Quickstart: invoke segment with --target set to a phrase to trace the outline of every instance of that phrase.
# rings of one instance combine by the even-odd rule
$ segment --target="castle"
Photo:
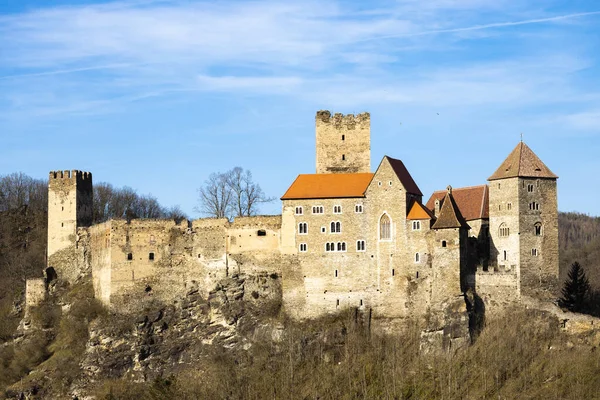
[[[281,279],[284,311],[294,318],[309,318],[349,307],[369,308],[375,315],[392,318],[419,315],[443,309],[469,291],[477,294],[489,306],[520,300],[521,295],[545,290],[558,279],[557,178],[524,142],[520,142],[484,185],[435,191],[425,203],[421,191],[402,161],[385,155],[372,173],[370,157],[370,114],[332,115],[327,110],[316,113],[316,174],[300,174],[282,197],[282,215],[237,218],[233,220],[208,218],[191,221],[153,220],[114,220],[92,225],[92,174],[79,171],[53,171],[49,177],[48,232],[48,262],[46,281],[57,277],[71,282],[91,273],[95,296],[108,306],[121,310],[134,309],[138,298],[151,295],[166,302],[176,301],[192,289],[207,294],[221,278],[237,273],[268,272],[273,279]],[[42,298],[43,281],[33,280],[27,284],[27,296],[35,302]]]

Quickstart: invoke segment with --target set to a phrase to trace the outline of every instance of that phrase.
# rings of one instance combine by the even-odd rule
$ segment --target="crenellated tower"
[[[518,294],[529,294],[536,291],[551,289],[558,279],[558,234],[557,177],[524,142],[520,142],[489,179],[490,253],[491,263],[498,271],[515,273],[517,281]]]
[[[68,281],[74,281],[79,274],[77,255],[78,228],[91,226],[93,218],[93,196],[92,173],[75,170],[53,171],[49,172],[48,195],[48,242],[47,246],[48,268],[52,267],[59,277]]]
[[[351,114],[345,115],[337,113],[332,116],[329,111],[318,111],[316,115],[316,173],[370,173],[370,114],[366,112],[355,116]]]

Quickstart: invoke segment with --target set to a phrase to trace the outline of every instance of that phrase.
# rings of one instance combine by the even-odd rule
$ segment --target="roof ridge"
[[[481,184],[479,185],[475,185],[462,187],[456,188],[453,187],[452,191],[459,191],[465,189],[470,189],[482,187],[486,187],[489,185],[485,184]],[[437,190],[432,193],[444,193],[448,190]]]

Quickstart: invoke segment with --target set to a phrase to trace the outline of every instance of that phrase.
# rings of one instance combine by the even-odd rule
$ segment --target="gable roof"
[[[520,142],[488,180],[490,181],[500,179],[516,177],[549,178],[554,179],[558,178],[539,158],[524,142]]]
[[[418,201],[414,201],[407,216],[407,220],[425,220],[436,219],[432,212],[419,202]]]
[[[449,187],[441,207],[439,216],[437,218],[436,222],[432,225],[432,229],[462,228],[470,229],[469,225],[467,224],[458,207],[453,196],[451,187]]]
[[[417,195],[422,196],[422,193],[401,160],[392,158],[388,156],[384,156],[384,159],[387,159],[396,175],[402,183],[408,193]]]
[[[281,200],[298,199],[314,199],[339,198],[364,197],[364,193],[373,177],[374,173],[349,173],[347,174],[300,174],[281,198]]]
[[[467,221],[478,219],[489,219],[489,189],[487,185],[475,186],[452,189],[452,194],[461,213]],[[435,208],[435,201],[438,200],[443,201],[447,193],[447,190],[440,190],[433,193],[425,205],[428,209],[433,211]]]

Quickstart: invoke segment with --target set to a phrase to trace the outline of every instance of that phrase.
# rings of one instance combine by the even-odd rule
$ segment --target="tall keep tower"
[[[362,113],[355,116],[353,114],[343,115],[337,112],[333,117],[329,111],[318,111],[316,115],[316,173],[370,173],[370,113]]]
[[[47,252],[48,260],[48,267],[52,267],[60,278],[70,281],[75,280],[79,274],[77,250],[78,228],[92,225],[93,209],[93,197],[92,174],[88,172],[65,170],[67,171],[51,171],[49,175],[48,196],[48,248]]]
[[[492,176],[488,178],[489,183],[490,255],[492,264],[502,271],[513,271],[516,275],[518,292],[525,294],[551,288],[557,281],[559,269],[558,240],[557,177],[524,142],[520,142]]]

